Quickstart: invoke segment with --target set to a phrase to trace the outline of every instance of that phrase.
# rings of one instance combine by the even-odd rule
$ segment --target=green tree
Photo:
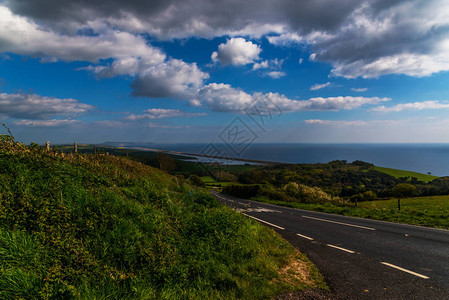
[[[407,183],[400,183],[395,186],[392,191],[394,196],[398,198],[398,210],[402,209],[401,208],[400,202],[401,198],[409,197],[410,196],[414,195],[416,191],[416,187],[414,185]]]

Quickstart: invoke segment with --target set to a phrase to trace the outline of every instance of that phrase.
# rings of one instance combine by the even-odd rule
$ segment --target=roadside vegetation
[[[101,154],[69,154],[53,149],[48,153],[38,145],[25,146],[19,143],[9,133],[0,135],[0,299],[7,299],[193,299],[197,298],[214,299],[256,299],[269,298],[283,292],[308,288],[326,288],[321,276],[312,264],[273,231],[221,205],[205,191],[187,184],[181,176],[175,177],[125,157]]]

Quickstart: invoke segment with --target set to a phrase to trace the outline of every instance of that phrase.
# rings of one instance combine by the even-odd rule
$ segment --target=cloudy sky
[[[129,0],[125,1],[89,0],[0,0],[0,120],[8,125],[19,140],[27,143],[50,140],[54,143],[121,141],[166,143],[183,142],[208,142],[216,140],[229,124],[239,124],[253,131],[259,142],[340,142],[449,142],[449,2],[445,0],[342,0],[338,1],[324,0]]]

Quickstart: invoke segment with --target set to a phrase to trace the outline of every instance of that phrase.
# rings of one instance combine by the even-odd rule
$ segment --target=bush
[[[291,182],[285,185],[284,185],[283,189],[287,194],[296,199],[300,202],[311,203],[319,203],[332,202],[334,199],[328,194],[323,191],[318,187],[310,187],[303,184],[299,184],[295,182]]]

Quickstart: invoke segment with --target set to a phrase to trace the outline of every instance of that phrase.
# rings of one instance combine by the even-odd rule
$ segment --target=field
[[[418,197],[401,199],[401,210],[398,212],[397,203],[397,199],[361,202],[356,207],[352,205],[337,205],[329,203],[320,204],[300,203],[296,203],[281,201],[276,201],[262,197],[254,198],[256,200],[268,203],[303,209],[318,211],[323,212],[340,214],[350,216],[374,219],[393,222],[440,228],[445,229],[449,229],[449,196],[431,196],[427,197]]]
[[[225,181],[225,182],[215,180],[213,177],[209,176],[204,176],[200,179],[205,183],[206,187],[221,187],[228,186],[234,184],[234,182]]]
[[[409,178],[414,177],[421,181],[426,182],[427,182],[431,181],[439,177],[433,175],[425,174],[409,171],[395,169],[382,167],[374,166],[373,169],[380,172],[390,175],[396,178],[407,177]]]

